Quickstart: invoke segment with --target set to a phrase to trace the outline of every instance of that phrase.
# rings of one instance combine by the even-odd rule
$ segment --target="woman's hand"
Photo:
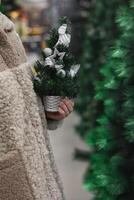
[[[46,112],[46,116],[48,119],[61,120],[65,118],[73,111],[74,107],[74,102],[72,100],[64,99],[60,102],[59,111],[57,112]]]

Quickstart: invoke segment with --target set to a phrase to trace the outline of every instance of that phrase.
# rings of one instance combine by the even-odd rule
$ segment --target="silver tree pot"
[[[62,98],[61,96],[45,96],[44,99],[44,106],[46,111],[51,112],[57,112],[59,109],[60,102]]]

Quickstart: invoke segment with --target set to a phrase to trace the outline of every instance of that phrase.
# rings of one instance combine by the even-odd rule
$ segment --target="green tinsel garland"
[[[129,6],[126,6],[119,9],[117,20],[118,26],[120,31],[120,35],[113,46],[108,54],[107,59],[107,63],[100,69],[100,73],[104,79],[97,83],[96,88],[96,99],[103,102],[104,110],[103,112],[96,121],[98,125],[93,129],[89,133],[86,138],[89,145],[95,146],[96,152],[92,155],[91,164],[91,169],[86,173],[85,180],[85,187],[89,190],[94,192],[97,200],[132,200],[134,193],[134,156],[133,152],[134,146],[134,46],[133,48],[134,40],[134,34],[133,36],[134,28],[134,0],[132,0]]]

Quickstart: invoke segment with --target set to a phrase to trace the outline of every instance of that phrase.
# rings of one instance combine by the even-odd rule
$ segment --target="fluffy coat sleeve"
[[[40,99],[34,91],[31,76],[31,65],[27,63],[27,58],[21,41],[15,30],[12,22],[0,12],[0,199],[5,200],[13,200],[17,199],[22,200],[64,200],[63,188],[54,159],[53,153],[50,142],[49,135],[47,129],[52,127],[52,122],[48,125],[43,105]],[[54,128],[58,128],[57,124]]]
[[[0,141],[0,196],[2,196],[2,200],[6,200],[7,199],[12,200],[16,199],[25,200],[52,200],[50,199],[58,200],[62,200],[64,199],[62,191],[62,187],[54,161],[50,144],[47,132],[47,123],[44,111],[43,110],[43,106],[39,97],[34,93],[33,86],[28,70],[29,70],[28,64],[25,63],[17,67],[0,72]]]

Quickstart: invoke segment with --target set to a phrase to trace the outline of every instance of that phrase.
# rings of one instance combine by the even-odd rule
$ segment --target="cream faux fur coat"
[[[50,121],[48,122],[45,116],[44,108],[40,99],[33,90],[31,66],[28,64],[24,49],[19,37],[15,31],[14,25],[7,17],[0,13],[0,200],[63,200],[64,198],[62,184],[59,177],[54,160],[52,149],[50,143],[49,136],[46,129],[55,129],[58,127],[58,123],[54,124]]]

